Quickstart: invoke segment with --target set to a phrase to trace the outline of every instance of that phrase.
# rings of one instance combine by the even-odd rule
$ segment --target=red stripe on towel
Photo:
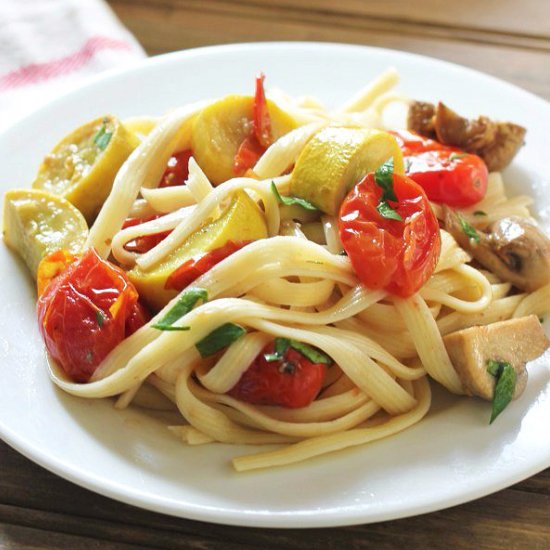
[[[77,51],[71,54],[51,61],[40,63],[33,63],[10,72],[0,77],[0,92],[14,88],[40,83],[53,78],[66,75],[79,69],[88,63],[96,53],[102,50],[131,50],[132,46],[128,43],[124,41],[103,36],[93,36]]]

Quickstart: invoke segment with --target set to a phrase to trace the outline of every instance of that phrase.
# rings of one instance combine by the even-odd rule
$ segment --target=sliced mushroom
[[[496,122],[485,116],[480,116],[476,119],[469,119],[462,117],[441,102],[435,107],[430,103],[420,102],[414,102],[409,106],[408,128],[428,137],[434,137],[434,132],[437,140],[444,144],[458,147],[468,152],[479,155],[484,161],[490,171],[497,171],[506,167],[511,161],[523,144],[526,131],[522,126],[508,122]]]
[[[475,395],[488,400],[493,398],[495,379],[487,370],[487,361],[492,360],[509,362],[516,372],[517,378],[513,399],[517,398],[524,391],[528,376],[525,366],[527,362],[536,359],[550,346],[550,342],[546,336],[539,321],[535,315],[495,323],[485,326],[476,326],[449,334],[443,338],[444,343],[452,363],[458,375],[462,382],[465,393],[469,395]]]
[[[522,290],[533,291],[550,282],[550,240],[531,219],[512,216],[502,219],[490,225],[487,232],[477,230],[478,242],[465,233],[463,223],[457,213],[448,207],[443,206],[445,229],[455,238],[462,248],[466,250],[479,262],[502,279],[510,282]]]
[[[433,104],[427,102],[413,101],[409,106],[407,121],[407,128],[427,137],[435,139],[436,138],[434,124],[435,109]]]

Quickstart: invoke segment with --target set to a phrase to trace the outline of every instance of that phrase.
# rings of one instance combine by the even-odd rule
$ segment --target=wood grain
[[[387,2],[396,13],[398,3],[405,16],[395,17],[383,13],[383,2],[335,2],[331,12],[328,8],[329,2],[315,2],[280,0],[263,3],[244,0],[237,2],[213,0],[208,2],[168,0],[110,0],[114,10],[141,42],[149,53],[154,54],[211,44],[279,40],[306,40],[353,43],[392,48],[431,56],[466,65],[504,79],[550,99],[550,39],[549,16],[536,27],[537,32],[528,32],[532,27],[531,18],[535,19],[544,2],[531,0],[526,4],[538,7],[526,22],[521,18],[514,17],[510,2],[503,2],[508,8],[506,17],[500,11],[500,24],[490,32],[484,27],[453,26],[453,15],[443,18],[441,10],[430,10],[420,2],[420,16],[415,10],[406,10],[407,1]],[[467,10],[468,4],[479,7],[483,2],[469,2],[456,3]],[[489,23],[488,11],[483,11],[485,24]],[[409,16],[411,11],[415,12],[415,17]],[[508,33],[507,28],[515,29]]]
[[[284,550],[319,548],[330,550],[425,548],[430,549],[550,549],[550,469],[510,488],[474,502],[418,517],[376,524],[334,529],[291,530],[253,529],[213,525],[161,515],[125,505],[85,490],[48,472],[0,442],[0,548],[9,550],[36,549],[126,550],[151,548],[217,550],[274,548]],[[440,0],[337,0],[109,0],[110,5],[150,54],[221,43],[279,40],[312,40],[374,45],[424,54],[463,64],[507,80],[550,99],[550,8],[548,0],[463,0],[459,3]]]
[[[399,548],[414,541],[414,548],[447,549],[452,545],[456,550],[471,549],[473,545],[489,549],[501,549],[504,540],[508,549],[525,548],[550,548],[550,469],[533,478],[506,490],[471,503],[432,514],[390,522],[334,529],[313,529],[304,531],[291,529],[254,529],[213,525],[157,514],[122,504],[80,488],[40,468],[0,442],[0,527],[0,548],[10,533],[23,537],[24,541],[44,541],[44,548],[57,548],[56,544],[46,542],[51,532],[72,536],[84,537],[82,544],[91,539],[129,545],[133,548],[150,547],[176,550],[181,548],[202,549],[274,548],[288,550],[321,547],[328,550],[375,548]],[[6,530],[6,525],[33,531]]]

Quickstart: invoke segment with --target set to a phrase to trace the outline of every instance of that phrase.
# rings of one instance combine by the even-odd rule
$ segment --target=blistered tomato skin
[[[482,200],[486,193],[488,181],[488,170],[482,159],[476,155],[444,150],[432,150],[405,158],[407,169],[407,175],[421,186],[425,191],[429,199],[435,202],[459,208],[471,206]]]
[[[273,353],[274,345],[270,344],[259,354],[249,368],[244,373],[237,384],[229,391],[229,395],[246,402],[259,405],[265,405],[280,406],[288,408],[299,408],[307,406],[316,398],[320,391],[326,375],[327,365],[320,363],[312,363],[296,350],[288,348],[281,360],[268,362],[263,355]]]
[[[189,160],[193,153],[191,149],[187,149],[174,154],[168,161],[167,166],[159,184],[159,188],[183,185],[189,176],[188,164]]]
[[[457,208],[470,207],[483,199],[486,193],[488,181],[488,169],[484,162],[479,156],[466,153],[457,148],[444,145],[435,140],[424,137],[410,131],[401,130],[391,132],[395,138],[402,152],[407,175],[423,188],[429,200]]]
[[[369,174],[352,189],[342,204],[339,216],[339,233],[344,248],[360,281],[370,289],[384,289],[397,296],[408,297],[418,291],[434,272],[439,256],[441,244],[438,221],[422,188],[411,179],[405,176],[393,174],[393,188],[398,202],[389,201],[390,206],[401,216],[402,221],[384,218],[377,210],[383,191],[375,182],[374,174]]]
[[[138,303],[138,294],[121,269],[101,259],[92,248],[59,275],[49,284],[38,300],[37,309],[39,328],[49,353],[72,381],[86,383],[109,352],[127,336],[136,330],[148,320],[148,314]]]

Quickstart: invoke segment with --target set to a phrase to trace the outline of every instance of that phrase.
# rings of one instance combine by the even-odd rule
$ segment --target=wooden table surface
[[[550,549],[550,469],[510,488],[480,500],[440,512],[398,521],[352,527],[301,531],[226,527],[173,518],[137,509],[94,494],[65,481],[34,464],[0,442],[0,549],[66,549],[187,548],[206,549],[274,548],[279,549],[310,548],[496,548]],[[550,2],[546,0],[463,0],[459,3],[440,0],[235,0],[110,0],[111,6],[151,55],[187,48],[222,43],[280,40],[312,40],[374,45],[424,54],[469,66],[512,82],[550,100]]]

